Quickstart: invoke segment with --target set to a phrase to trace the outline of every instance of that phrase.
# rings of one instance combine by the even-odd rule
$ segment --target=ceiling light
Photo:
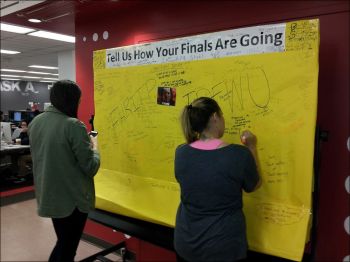
[[[34,76],[19,76],[22,78],[40,78],[42,77]]]
[[[49,69],[54,69],[58,70],[58,67],[45,66],[39,65],[31,65],[27,67],[31,67],[34,68]]]
[[[43,80],[39,80],[39,82],[52,83],[55,81]]]
[[[17,77],[17,78],[21,76],[16,75],[12,75],[2,74],[0,76],[3,77]]]
[[[1,31],[6,31],[16,33],[24,34],[35,31],[35,29],[29,28],[18,26],[8,24],[4,23],[0,23],[0,27]]]
[[[30,35],[45,38],[61,41],[74,43],[75,41],[75,37],[73,36],[66,35],[54,33],[46,31],[37,31],[27,34]]]
[[[43,72],[31,71],[27,71],[27,73],[36,74],[50,75],[51,75],[51,73]]]
[[[9,50],[0,49],[0,53],[7,54],[17,54],[22,52],[17,51],[13,51]]]
[[[39,23],[43,22],[39,19],[37,19],[31,18],[33,19],[28,19],[29,22],[35,23]]]
[[[49,75],[52,75],[59,76],[59,74],[50,73],[52,74]]]
[[[41,79],[51,80],[58,81],[60,79],[54,78],[43,78]]]
[[[8,69],[0,69],[1,71],[10,72],[27,72],[23,70],[22,70]]]
[[[21,81],[21,79],[11,78],[1,78],[1,80],[6,80],[17,81]]]

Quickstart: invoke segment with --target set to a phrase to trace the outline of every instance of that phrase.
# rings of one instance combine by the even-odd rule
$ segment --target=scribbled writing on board
[[[248,101],[258,108],[265,108],[268,106],[270,99],[270,89],[269,82],[264,69],[262,68],[253,68],[240,71],[229,71],[224,80],[206,88],[200,88],[195,90],[190,90],[183,95],[188,104],[196,98],[203,96],[211,97],[216,99],[219,98],[229,102],[231,112],[233,112],[235,106],[242,110],[245,109],[245,103],[247,103],[247,99],[242,98],[244,95],[249,98]]]
[[[289,225],[298,223],[302,219],[309,214],[309,210],[303,207],[298,207],[285,204],[275,203],[261,203],[257,205],[258,214],[265,222],[280,225]]]

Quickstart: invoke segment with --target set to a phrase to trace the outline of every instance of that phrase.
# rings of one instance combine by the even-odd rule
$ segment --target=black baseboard
[[[30,191],[24,192],[9,196],[5,196],[0,198],[0,205],[1,207],[4,206],[20,202],[33,199],[35,198],[35,193],[33,189],[32,191]]]

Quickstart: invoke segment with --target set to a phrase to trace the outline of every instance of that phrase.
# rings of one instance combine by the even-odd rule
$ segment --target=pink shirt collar
[[[218,148],[224,142],[220,139],[213,139],[204,141],[201,140],[197,140],[191,143],[190,146],[197,149],[206,150],[213,150]]]

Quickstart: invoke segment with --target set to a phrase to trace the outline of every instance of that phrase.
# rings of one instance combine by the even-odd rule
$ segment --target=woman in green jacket
[[[74,261],[75,254],[84,228],[88,213],[94,207],[95,195],[93,178],[100,166],[100,157],[97,148],[97,138],[88,136],[85,125],[76,118],[81,95],[81,90],[73,81],[63,80],[55,83],[50,91],[50,98],[52,106],[48,107],[43,113],[35,117],[29,126],[28,130],[32,156],[35,191],[39,216],[52,218],[53,224],[57,237],[57,241],[48,261],[62,261],[67,262]]]

